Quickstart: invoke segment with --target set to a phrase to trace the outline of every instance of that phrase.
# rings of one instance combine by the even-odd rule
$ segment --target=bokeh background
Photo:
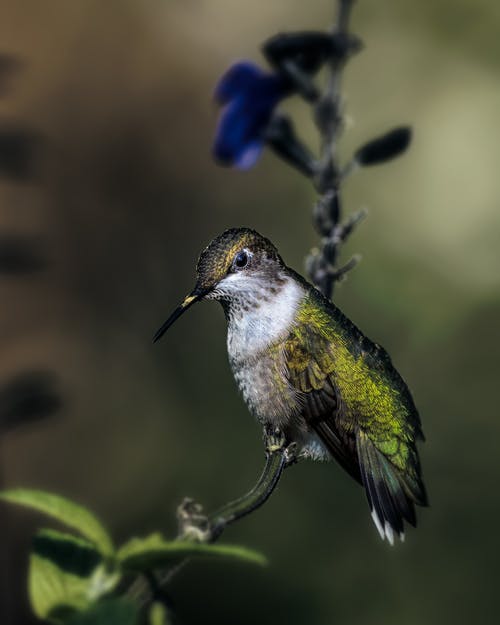
[[[175,507],[186,494],[213,508],[244,492],[258,475],[263,459],[260,432],[238,396],[226,360],[224,318],[217,305],[196,306],[158,345],[151,345],[151,335],[193,284],[195,262],[200,249],[227,226],[251,225],[275,241],[287,263],[301,271],[305,254],[316,241],[310,219],[314,194],[308,183],[271,154],[245,175],[216,167],[209,154],[217,114],[210,96],[218,76],[235,58],[259,58],[258,44],[279,30],[329,27],[334,1],[134,0],[1,0],[0,5],[0,203],[0,413],[2,417],[1,461],[3,485],[49,488],[90,506],[109,524],[117,540],[158,529],[173,536]],[[432,507],[420,513],[418,531],[409,531],[405,545],[390,548],[379,540],[361,490],[336,466],[309,463],[291,468],[267,506],[228,530],[224,540],[257,548],[271,559],[266,571],[230,564],[191,564],[173,581],[171,591],[180,623],[433,625],[494,622],[497,611],[500,495],[498,384],[500,354],[499,297],[500,193],[500,4],[491,0],[359,0],[352,23],[367,49],[349,64],[345,83],[348,129],[341,148],[345,158],[362,142],[400,123],[412,123],[416,134],[410,151],[398,161],[361,172],[346,185],[346,210],[368,207],[370,214],[344,251],[344,259],[360,251],[364,261],[336,291],[335,301],[370,337],[386,346],[414,393],[428,440],[420,449]],[[30,535],[42,520],[26,511],[1,507],[0,623],[30,624],[25,581]],[[295,100],[287,104],[312,147],[318,141],[304,105]]]

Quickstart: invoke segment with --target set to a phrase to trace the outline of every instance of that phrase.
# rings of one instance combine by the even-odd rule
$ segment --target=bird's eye
[[[234,266],[239,269],[243,268],[248,264],[249,256],[247,251],[243,250],[239,252],[235,255],[234,262]]]

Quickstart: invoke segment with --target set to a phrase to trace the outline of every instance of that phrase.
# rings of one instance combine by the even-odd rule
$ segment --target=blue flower
[[[265,144],[264,134],[276,107],[280,100],[290,95],[292,89],[289,81],[282,75],[275,73],[268,73],[249,61],[240,61],[231,66],[219,81],[214,94],[217,102],[223,107],[219,120],[213,148],[214,157],[220,164],[245,170],[251,168],[258,160]]]

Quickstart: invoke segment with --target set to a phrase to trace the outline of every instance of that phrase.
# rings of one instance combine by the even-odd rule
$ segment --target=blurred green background
[[[210,148],[217,114],[210,95],[218,76],[235,58],[259,58],[258,44],[279,30],[330,27],[334,0],[233,1],[229,0],[49,0],[3,0],[0,4],[0,52],[18,56],[23,62],[0,101],[0,124],[24,124],[42,136],[32,177],[0,176],[0,232],[38,238],[47,254],[45,270],[25,276],[0,275],[1,384],[27,369],[54,371],[63,402],[57,416],[5,432],[0,445],[4,485],[52,489],[92,507],[112,528],[117,539],[158,529],[174,534],[174,509],[184,495],[191,495],[211,509],[245,491],[258,475],[263,461],[261,435],[237,393],[226,361],[224,316],[216,305],[197,306],[157,345],[150,344],[153,332],[193,285],[196,256],[212,237],[229,226],[248,225],[271,237],[290,266],[302,271],[304,256],[317,240],[310,223],[314,193],[307,182],[268,152],[256,168],[245,174],[219,168],[211,161]],[[392,549],[378,539],[362,491],[337,466],[307,463],[291,468],[267,506],[228,530],[223,540],[263,550],[272,562],[265,571],[229,564],[192,564],[176,578],[171,588],[180,623],[434,625],[495,622],[498,586],[499,436],[497,393],[499,364],[500,124],[500,4],[491,0],[358,0],[352,25],[367,47],[348,67],[344,86],[349,126],[341,148],[345,158],[362,142],[402,122],[414,125],[415,140],[408,154],[393,163],[361,172],[346,185],[345,206],[350,211],[366,206],[371,213],[344,250],[344,259],[359,251],[364,261],[336,291],[335,301],[372,338],[386,347],[415,395],[428,441],[420,450],[432,508],[420,511],[418,531],[408,531],[406,543]],[[30,623],[24,582],[30,534],[41,521],[24,510],[1,508],[1,623]],[[316,136],[304,105],[295,100],[286,105],[300,121],[301,133],[315,146]]]

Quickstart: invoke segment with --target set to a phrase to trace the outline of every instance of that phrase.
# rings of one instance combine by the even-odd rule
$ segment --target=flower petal
[[[219,119],[213,149],[214,158],[222,165],[233,166],[243,169],[248,169],[256,163],[265,143],[264,134],[278,102],[291,93],[290,82],[282,74],[265,72],[249,61],[242,61],[233,65],[220,80],[215,91],[215,96],[219,102],[225,104]]]
[[[253,167],[257,162],[260,157],[264,147],[263,141],[253,141],[255,142],[248,143],[244,149],[240,153],[237,159],[235,160],[234,165],[237,169],[243,170],[247,170]]]
[[[214,93],[214,97],[218,103],[225,104],[237,97],[243,92],[252,88],[265,74],[261,68],[250,61],[243,60],[233,64],[223,75],[217,84]]]
[[[254,111],[248,111],[245,98],[240,97],[229,104],[222,110],[217,128],[213,151],[214,156],[219,163],[228,166],[233,166],[240,158],[246,150],[248,145],[259,140],[259,133],[255,126],[256,119],[254,115]]]

